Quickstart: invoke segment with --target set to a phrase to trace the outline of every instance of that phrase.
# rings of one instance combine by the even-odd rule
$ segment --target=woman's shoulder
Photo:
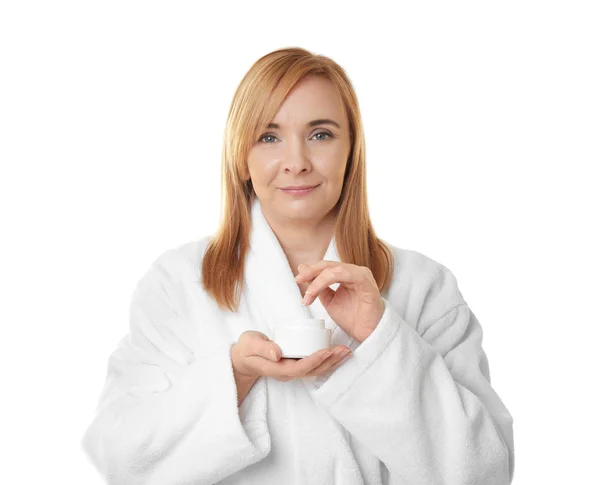
[[[166,269],[173,268],[183,269],[185,267],[198,270],[200,269],[203,257],[210,239],[210,234],[200,238],[181,243],[171,247],[159,253],[152,263],[153,266],[159,266]]]
[[[394,279],[400,278],[421,281],[429,281],[433,279],[442,272],[449,271],[446,266],[436,259],[420,251],[398,246],[384,241],[393,254],[394,258]]]
[[[141,331],[151,332],[156,338],[160,337],[164,347],[172,348],[172,354],[185,360],[191,351],[196,355],[209,355],[218,347],[227,343],[227,335],[223,326],[223,321],[217,307],[203,288],[200,276],[202,259],[209,240],[209,235],[201,238],[178,244],[160,252],[150,263],[146,272],[137,283],[132,297],[132,315],[144,317],[133,319],[138,336]]]
[[[209,241],[210,236],[205,236],[200,238],[181,243],[159,252],[150,262],[145,273],[137,283],[136,292],[143,292],[149,288],[159,288],[166,289],[168,295],[173,301],[177,300],[186,301],[191,296],[201,300],[205,292],[201,283],[201,274],[202,260]]]
[[[394,258],[393,276],[387,294],[391,301],[401,307],[412,316],[415,326],[420,319],[431,320],[438,318],[453,307],[466,303],[460,291],[456,277],[448,267],[440,261],[418,250],[400,247],[384,241],[393,254]]]

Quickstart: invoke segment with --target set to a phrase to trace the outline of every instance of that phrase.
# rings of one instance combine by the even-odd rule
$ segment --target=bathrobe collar
[[[298,287],[284,251],[264,215],[259,199],[255,195],[251,208],[251,218],[252,226],[250,240],[250,247],[246,257],[245,272],[245,282],[248,301],[256,320],[255,325],[271,339],[275,327],[288,321],[300,318],[313,318],[311,311],[302,304],[302,294]],[[333,236],[323,259],[333,261],[340,261],[335,244],[335,236]]]

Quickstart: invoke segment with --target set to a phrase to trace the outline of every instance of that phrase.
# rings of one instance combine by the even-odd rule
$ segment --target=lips
[[[314,186],[303,186],[306,188],[281,188],[280,190],[285,193],[287,194],[296,195],[302,195],[311,193],[314,189],[318,187],[318,185]]]
[[[304,185],[302,186],[293,186],[283,187],[280,189],[285,190],[301,190],[308,189],[316,187],[316,186]]]

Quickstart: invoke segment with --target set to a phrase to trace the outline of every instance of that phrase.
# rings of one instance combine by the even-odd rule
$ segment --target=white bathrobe
[[[491,385],[488,361],[482,347],[482,327],[459,291],[455,277],[445,266],[420,253],[390,245],[395,257],[393,283],[382,295],[386,309],[377,327],[361,345],[350,337],[329,318],[318,299],[308,308],[301,304],[301,294],[281,246],[262,213],[258,199],[252,206],[251,248],[247,256],[240,312],[222,312],[204,291],[200,281],[200,267],[208,236],[173,248],[157,257],[135,288],[131,303],[129,332],[109,358],[106,381],[95,416],[80,442],[88,457],[110,485],[288,484],[303,485],[426,485],[506,485],[512,482],[514,467],[513,418]],[[244,330],[259,330],[271,338],[277,323],[307,314],[324,318],[332,330],[332,345],[345,344],[354,350],[353,355],[330,375],[280,382],[267,376],[258,379],[238,409],[237,392],[230,357],[230,348]],[[339,261],[333,237],[324,259]]]

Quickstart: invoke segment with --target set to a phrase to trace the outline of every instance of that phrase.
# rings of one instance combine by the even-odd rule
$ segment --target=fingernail
[[[299,272],[303,267],[304,267],[307,265],[302,263],[300,264],[299,264],[297,268]]]
[[[270,352],[270,356],[272,360],[276,361],[277,359],[277,358],[275,350],[271,349]]]

